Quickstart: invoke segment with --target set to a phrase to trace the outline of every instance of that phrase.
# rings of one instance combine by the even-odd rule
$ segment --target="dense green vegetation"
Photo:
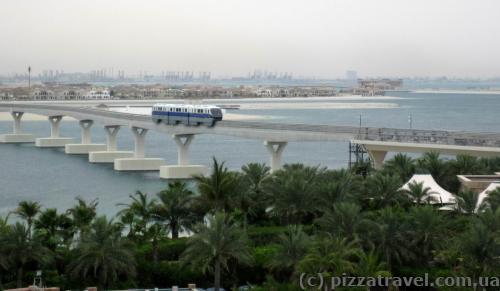
[[[167,287],[195,283],[201,287],[222,286],[227,289],[250,284],[256,290],[299,290],[298,277],[302,272],[330,275],[381,276],[445,276],[499,276],[500,265],[500,190],[491,194],[479,213],[474,213],[478,195],[470,191],[460,192],[456,174],[488,174],[500,171],[500,159],[478,159],[465,155],[447,161],[432,152],[416,159],[400,154],[387,161],[383,169],[375,172],[368,163],[359,163],[350,170],[332,170],[295,164],[286,165],[271,175],[269,167],[262,164],[248,164],[239,172],[230,171],[215,159],[210,177],[195,177],[196,185],[193,189],[183,182],[171,182],[165,190],[154,195],[138,192],[132,195],[128,204],[116,205],[121,209],[116,217],[97,216],[98,202],[78,199],[73,207],[64,213],[37,203],[24,200],[10,215],[18,218],[16,224],[8,217],[0,218],[0,289],[31,284],[35,270],[43,270],[46,286],[59,286],[63,290],[97,286],[102,289]],[[442,187],[458,195],[458,207],[453,211],[438,210],[441,205],[427,198],[429,189],[414,183],[407,192],[399,189],[414,173],[430,173]]]

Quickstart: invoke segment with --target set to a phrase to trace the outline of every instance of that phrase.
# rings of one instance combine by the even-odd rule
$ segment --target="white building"
[[[96,89],[92,90],[85,95],[85,99],[90,100],[107,100],[111,99],[110,93],[109,90],[105,89],[101,90],[94,90]]]
[[[9,92],[0,92],[0,100],[13,100],[14,98],[14,94]]]
[[[273,92],[272,90],[263,88],[260,88],[254,92],[258,97],[271,97],[273,96]]]
[[[38,89],[32,93],[32,99],[35,100],[41,101],[56,100],[58,99],[54,92],[50,90]]]
[[[62,93],[62,99],[67,100],[80,100],[85,99],[85,97],[82,91],[76,90],[67,90]]]

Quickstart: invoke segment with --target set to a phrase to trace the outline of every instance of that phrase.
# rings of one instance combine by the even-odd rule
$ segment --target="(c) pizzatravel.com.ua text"
[[[304,290],[334,290],[341,287],[387,287],[391,286],[398,287],[406,287],[410,286],[417,287],[470,287],[474,288],[495,287],[500,287],[500,277],[479,277],[474,280],[469,277],[439,277],[431,279],[427,273],[422,277],[385,277],[381,276],[373,277],[356,277],[344,275],[327,277],[321,273],[313,274],[301,273],[299,281],[300,287]]]

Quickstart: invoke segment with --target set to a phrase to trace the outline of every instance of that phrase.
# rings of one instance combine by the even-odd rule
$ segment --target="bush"
[[[150,261],[148,262],[141,262],[138,266],[138,272],[137,276],[141,285],[136,287],[142,288],[165,287],[170,287],[175,285],[180,286],[186,286],[190,283],[197,283],[197,285],[208,285],[211,279],[210,275],[206,275],[198,270],[191,270],[190,268],[183,266],[177,261],[160,261],[157,265]]]
[[[247,232],[249,239],[253,242],[255,246],[261,246],[268,245],[276,241],[279,235],[285,233],[287,229],[287,226],[272,226],[260,227],[250,226]],[[304,225],[303,228],[304,232],[310,235],[313,233],[314,229],[312,225]]]
[[[181,238],[174,240],[170,239],[166,239],[159,242],[158,247],[158,261],[175,261],[179,260],[180,255],[183,253],[187,246],[187,242],[188,238]],[[141,258],[145,258],[151,260],[152,258],[152,247],[151,243],[145,243],[139,247],[138,254]]]
[[[297,291],[301,290],[299,282],[293,283],[281,283],[276,281],[271,277],[267,277],[265,282],[260,286],[256,286],[251,288],[252,291]]]

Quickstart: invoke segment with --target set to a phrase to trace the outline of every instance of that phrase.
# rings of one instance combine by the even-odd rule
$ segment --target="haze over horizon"
[[[213,76],[242,76],[256,69],[292,73],[296,76],[311,76],[328,78],[343,77],[346,70],[356,70],[360,76],[402,76],[499,77],[500,57],[500,2],[493,0],[470,1],[464,0],[423,1],[391,0],[372,1],[368,0],[297,1],[201,0],[142,1],[132,0],[79,0],[69,1],[3,0],[0,6],[0,74],[25,72],[28,65],[32,65],[35,75],[45,69],[61,69],[68,72],[110,68],[132,74],[141,71],[156,73],[167,70],[178,71],[211,71]]]

